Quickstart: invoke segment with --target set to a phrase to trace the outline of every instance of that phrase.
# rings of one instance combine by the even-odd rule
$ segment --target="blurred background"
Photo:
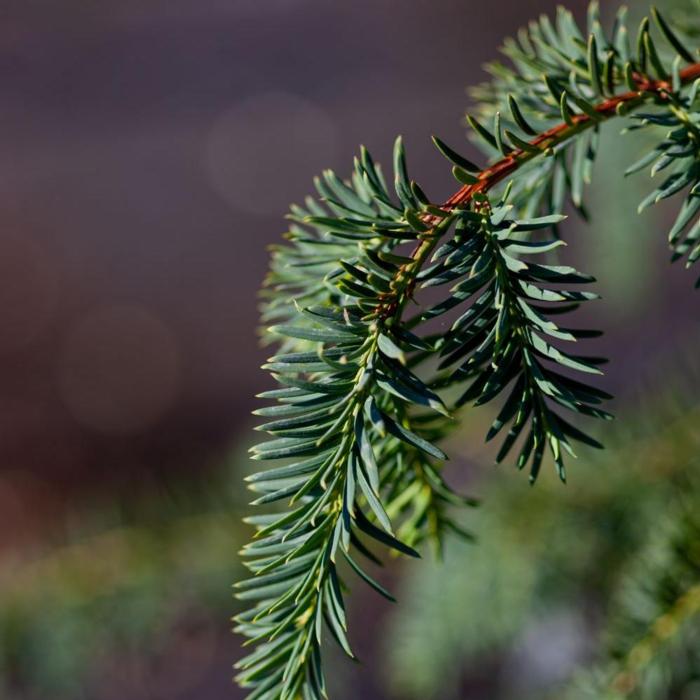
[[[240,575],[237,550],[250,533],[239,523],[248,499],[240,480],[250,468],[244,453],[253,439],[250,412],[269,379],[258,368],[268,353],[258,347],[256,293],[266,268],[266,245],[281,238],[287,205],[309,193],[312,176],[328,166],[345,175],[360,142],[385,161],[397,132],[405,136],[412,172],[436,201],[451,195],[451,175],[428,138],[434,132],[469,154],[464,132],[465,87],[480,82],[501,41],[534,15],[555,10],[555,0],[503,0],[497,5],[469,0],[356,0],[128,0],[99,2],[6,0],[0,10],[0,358],[0,695],[11,700],[218,700],[243,697],[230,681],[239,643],[230,632],[231,582]],[[613,359],[604,387],[619,396],[614,409],[620,419],[604,439],[614,445],[605,456],[583,455],[565,490],[548,473],[534,492],[510,468],[495,469],[482,437],[489,415],[468,415],[451,448],[456,457],[448,476],[485,498],[483,510],[464,517],[480,544],[449,543],[447,563],[391,564],[385,578],[402,600],[393,610],[361,587],[352,598],[353,635],[364,667],[348,666],[329,649],[334,699],[544,698],[595,656],[601,609],[624,558],[646,535],[629,524],[650,499],[667,497],[668,469],[684,467],[698,451],[691,420],[695,392],[697,308],[692,275],[666,265],[662,211],[631,215],[647,183],[622,179],[619,159],[634,160],[635,139],[621,140],[614,126],[607,130],[591,202],[592,225],[567,229],[579,267],[597,275],[606,302],[588,312],[607,334],[595,349]],[[674,426],[683,439],[653,436],[658,421]],[[569,0],[567,5],[582,18],[586,2]],[[627,471],[646,475],[636,490]]]

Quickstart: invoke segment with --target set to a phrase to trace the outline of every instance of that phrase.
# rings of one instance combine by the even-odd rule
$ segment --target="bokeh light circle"
[[[178,345],[172,333],[161,320],[142,307],[115,305],[101,308],[79,319],[68,332],[60,361],[59,378],[61,397],[72,416],[84,426],[105,434],[127,435],[144,431],[159,419],[175,402],[181,382],[181,365]]]
[[[334,161],[338,147],[338,131],[330,115],[312,102],[295,95],[283,93],[264,93],[247,99],[224,113],[213,126],[206,143],[205,166],[212,186],[235,210],[258,215],[278,216],[286,211],[290,200],[301,200],[309,190],[309,179],[299,177],[300,168],[309,171],[309,177]]]

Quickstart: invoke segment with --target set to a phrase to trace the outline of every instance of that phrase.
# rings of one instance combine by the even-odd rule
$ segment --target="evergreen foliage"
[[[548,482],[525,498],[520,484],[490,479],[482,486],[486,507],[476,529],[479,545],[467,548],[449,540],[445,563],[426,564],[411,571],[400,590],[402,604],[392,616],[384,649],[392,695],[423,700],[460,698],[459,682],[491,659],[502,660],[490,668],[501,698],[586,700],[594,698],[648,700],[687,700],[697,697],[700,615],[696,595],[700,583],[697,479],[700,475],[697,396],[691,393],[698,380],[687,363],[676,357],[672,366],[680,370],[687,388],[668,384],[674,368],[664,367],[664,386],[643,393],[639,411],[618,424],[609,449],[582,466],[584,476],[558,497]],[[550,654],[557,641],[548,637],[546,646],[523,644],[541,625],[561,617],[573,621],[567,636],[579,640],[581,648],[556,664],[541,663],[542,687],[509,686],[513,656],[525,653],[527,663]]]
[[[700,681],[700,570],[700,519],[696,494],[697,484],[685,480],[684,487],[690,489],[685,496],[679,495],[674,502],[674,513],[668,513],[626,576],[614,601],[607,636],[608,659],[578,679],[569,694],[570,698],[605,698],[609,700],[620,700],[624,698],[647,699],[696,696]]]
[[[265,366],[280,386],[260,396],[274,403],[257,411],[270,438],[253,449],[253,459],[274,463],[248,479],[258,506],[278,505],[249,519],[257,534],[242,553],[253,577],[238,584],[238,595],[251,606],[237,618],[237,629],[257,648],[239,663],[238,681],[252,700],[318,699],[327,694],[320,654],[325,629],[352,658],[344,600],[345,580],[353,572],[387,598],[392,596],[368,574],[366,561],[377,562],[371,545],[381,545],[403,555],[417,556],[416,547],[427,539],[438,545],[447,531],[460,531],[451,507],[476,503],[451,491],[439,473],[446,456],[438,444],[452,427],[457,408],[497,402],[498,413],[486,440],[503,433],[496,460],[512,455],[534,482],[548,453],[562,481],[566,478],[564,458],[578,444],[600,447],[569,415],[610,419],[601,405],[610,397],[596,383],[604,359],[568,349],[598,333],[564,325],[561,319],[597,295],[585,288],[593,278],[551,258],[562,243],[559,227],[568,201],[585,216],[584,186],[591,181],[600,127],[606,120],[625,119],[628,131],[658,131],[658,141],[628,172],[648,167],[663,180],[640,205],[640,210],[684,191],[686,198],[669,236],[674,258],[692,265],[700,256],[700,113],[696,111],[700,73],[694,51],[658,12],[654,11],[655,35],[647,18],[631,38],[622,10],[609,33],[602,28],[597,3],[590,5],[586,30],[579,29],[568,11],[560,8],[554,22],[543,16],[503,47],[511,65],[491,64],[492,81],[474,92],[479,104],[468,122],[490,161],[479,167],[436,137],[435,144],[448,161],[460,188],[446,203],[433,203],[409,176],[401,139],[394,147],[392,188],[367,151],[362,150],[347,181],[328,171],[315,181],[318,197],[292,209],[288,243],[275,248],[265,290],[264,321],[274,323],[265,334],[279,349]],[[421,289],[435,287],[440,296],[428,305],[420,302]],[[435,333],[433,318],[443,322]]]

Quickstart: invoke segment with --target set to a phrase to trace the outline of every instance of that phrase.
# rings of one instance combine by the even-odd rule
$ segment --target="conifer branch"
[[[363,148],[347,182],[328,170],[315,183],[320,198],[292,208],[289,245],[274,248],[262,318],[275,324],[266,332],[280,347],[265,367],[283,387],[262,395],[278,402],[257,412],[271,419],[260,428],[273,438],[253,448],[254,460],[283,460],[283,465],[250,477],[251,488],[259,494],[256,505],[288,502],[285,511],[251,518],[258,535],[243,553],[254,576],[239,586],[241,598],[254,602],[238,619],[238,628],[258,649],[239,663],[241,686],[251,689],[250,700],[316,700],[326,694],[320,655],[322,631],[326,627],[350,657],[340,560],[385,597],[390,595],[357,563],[358,554],[376,562],[367,539],[415,557],[413,546],[428,538],[439,544],[443,529],[459,530],[446,507],[475,503],[452,492],[438,473],[446,456],[436,444],[451,429],[451,413],[438,391],[459,387],[455,409],[469,403],[482,405],[506,396],[486,440],[506,431],[497,459],[502,461],[518,443],[517,466],[536,480],[546,452],[550,452],[560,478],[565,480],[564,451],[573,454],[574,442],[601,448],[600,443],[563,418],[561,410],[606,420],[611,416],[598,406],[611,397],[584,379],[599,374],[603,358],[573,355],[558,346],[599,335],[594,331],[561,327],[557,317],[598,296],[577,288],[595,280],[567,266],[549,264],[548,255],[563,244],[557,233],[567,195],[584,215],[583,188],[591,180],[601,123],[627,115],[639,121],[628,130],[662,127],[668,134],[632,171],[653,163],[652,174],[670,167],[672,175],[643,202],[640,209],[689,188],[687,200],[670,235],[675,257],[687,256],[688,265],[700,258],[700,222],[684,234],[700,209],[700,117],[694,106],[700,84],[700,63],[680,68],[692,54],[658,13],[654,13],[661,32],[678,56],[669,70],[645,20],[639,29],[636,54],[628,46],[622,13],[609,39],[601,26],[596,2],[589,11],[587,41],[567,11],[559,9],[556,29],[545,17],[504,48],[515,68],[493,67],[494,82],[483,90],[479,116],[467,118],[475,134],[496,157],[483,169],[435,138],[461,186],[443,205],[436,205],[409,176],[401,139],[394,146],[394,192],[389,191],[380,168]],[[419,287],[439,287],[452,285],[440,302],[407,320],[405,314]],[[448,314],[448,330],[431,336],[417,332],[423,322]],[[426,359],[438,364],[437,374],[428,375]],[[491,129],[482,124],[484,113],[494,123]],[[644,104],[653,111],[638,114]]]
[[[473,182],[465,184],[443,203],[440,208],[446,212],[469,206],[476,195],[485,194],[535,158],[551,155],[555,149],[588,129],[599,126],[601,122],[617,117],[627,116],[634,110],[654,99],[671,100],[674,91],[672,83],[667,80],[655,80],[634,70],[631,75],[636,89],[590,105],[587,113],[572,115],[569,120],[560,123],[538,134],[524,146],[516,148],[503,158],[472,175]],[[400,301],[394,295],[382,300],[378,313],[382,317],[399,318],[407,300],[413,292],[417,276],[439,241],[437,226],[443,220],[441,215],[429,214],[422,218],[431,229],[424,234],[424,239],[411,256],[412,260],[400,267],[396,283],[404,286]],[[700,79],[700,63],[694,63],[678,73],[679,86],[685,86]],[[450,156],[458,167],[465,162],[450,149]],[[445,145],[434,136],[436,141],[444,151]]]
[[[694,617],[700,615],[700,582],[682,593],[667,610],[652,622],[648,631],[643,638],[636,642],[625,656],[621,664],[621,668],[614,676],[610,684],[610,690],[622,697],[628,697],[640,686],[640,679],[657,656],[681,634],[684,628],[692,624]]]
[[[675,698],[684,686],[696,679],[700,654],[700,579],[700,520],[698,516],[697,465],[694,461],[683,472],[672,487],[673,497],[667,501],[667,511],[654,528],[641,552],[634,556],[623,578],[611,612],[611,620],[606,631],[606,648],[599,663],[576,678],[568,698],[604,698],[619,700],[626,698]]]
[[[666,100],[675,92],[669,80],[655,80],[634,71],[632,75],[636,89],[591,105],[590,109],[596,113],[597,118],[588,113],[572,115],[569,121],[565,121],[544,131],[528,142],[529,148],[518,148],[480,172],[475,176],[478,182],[463,186],[443,204],[443,208],[448,210],[467,204],[476,193],[485,193],[511,175],[520,167],[534,158],[543,155],[584,131],[607,119],[627,115],[634,109],[655,98]],[[684,86],[692,83],[700,78],[700,63],[695,63],[679,72],[680,84]]]

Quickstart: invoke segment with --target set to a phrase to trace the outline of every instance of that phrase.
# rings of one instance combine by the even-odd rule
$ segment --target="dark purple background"
[[[465,144],[461,117],[467,102],[463,86],[483,80],[482,64],[496,56],[496,45],[530,17],[555,8],[555,0],[482,2],[443,0],[382,1],[298,0],[127,0],[103,2],[7,0],[0,11],[0,335],[0,465],[21,506],[0,511],[3,542],[14,546],[47,529],[71,502],[107,493],[129,493],[158,478],[204,470],[240,439],[247,443],[252,395],[266,384],[256,337],[256,293],[266,267],[266,245],[280,238],[287,204],[310,192],[311,177],[326,166],[345,174],[360,142],[385,161],[396,133],[405,135],[412,171],[437,201],[449,195],[454,184],[428,138],[434,131],[456,145]],[[647,354],[664,346],[665,332],[648,335],[649,318],[637,317],[619,326],[617,339],[605,342],[614,355],[630,351],[632,366],[643,367]],[[222,621],[221,661],[192,696],[170,691],[168,697],[231,698],[229,660],[238,652]],[[669,313],[671,295],[651,308],[651,317],[671,330],[693,315],[688,309]],[[584,1],[567,3],[580,17]]]
[[[482,79],[481,64],[494,56],[496,44],[531,15],[554,8],[554,2],[487,3],[438,1],[341,3],[316,0],[171,0],[45,3],[24,1],[4,4],[0,26],[0,203],[4,219],[0,237],[0,464],[35,471],[53,483],[131,481],[145,469],[197,468],[207,453],[222,448],[246,421],[252,396],[264,382],[256,340],[256,292],[266,267],[266,244],[279,239],[287,206],[310,191],[312,176],[325,166],[346,172],[359,143],[364,143],[385,160],[396,133],[405,134],[412,168],[437,199],[449,194],[450,176],[428,140],[434,130],[455,143],[463,142],[464,86]]]

